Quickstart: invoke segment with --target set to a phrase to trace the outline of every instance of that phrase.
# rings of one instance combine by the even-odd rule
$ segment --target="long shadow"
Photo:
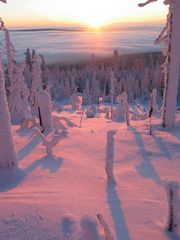
[[[155,183],[159,185],[161,184],[161,180],[156,170],[152,164],[148,155],[148,152],[146,151],[144,143],[141,135],[134,127],[130,126],[129,127],[129,128],[133,133],[135,136],[136,141],[141,153],[143,160],[137,167],[136,165],[136,169],[139,174],[145,178],[151,179],[156,182]]]
[[[0,192],[6,192],[18,186],[27,176],[29,174],[39,167],[40,167],[43,169],[47,169],[52,173],[56,172],[61,166],[63,162],[63,159],[61,158],[55,158],[55,157],[51,155],[52,156],[46,156],[36,161],[26,168],[24,169],[16,168],[8,169],[4,169],[0,170]]]
[[[177,140],[180,140],[180,131],[178,129],[175,133],[175,131],[169,131],[168,133],[175,137]]]
[[[38,136],[34,136],[27,145],[25,145],[22,149],[18,151],[17,156],[17,160],[20,161],[23,159],[32,152],[35,147],[41,142],[41,140]]]
[[[128,228],[123,211],[121,206],[121,202],[116,191],[116,187],[115,183],[109,182],[108,181],[106,189],[108,200],[109,208],[114,222],[116,237],[115,239],[119,240],[123,239],[124,240],[128,240],[132,239],[130,237]]]
[[[170,153],[167,149],[167,146],[165,144],[163,139],[154,135],[153,133],[152,136],[152,137],[154,141],[155,141],[162,153],[163,156],[164,154],[164,158],[165,156],[168,160],[172,160],[172,157]]]
[[[79,127],[67,118],[65,117],[58,117],[59,121],[60,120],[61,124],[63,123],[61,121],[64,121],[65,122],[67,127]],[[64,125],[64,127],[65,127],[65,126]]]
[[[106,190],[108,203],[111,214],[114,222],[116,238],[118,240],[122,240],[120,239],[126,240],[130,240],[130,237],[124,214],[122,209],[120,200],[116,191],[116,183],[113,181],[108,181],[107,183]],[[109,163],[113,165],[114,159],[114,145],[115,143],[114,136],[116,133],[116,131],[109,131],[107,135],[106,157],[106,161],[111,162]]]
[[[32,152],[35,147],[41,142],[42,142],[42,138],[38,136],[34,136],[27,145],[22,148],[17,154],[17,160],[20,161],[23,159]],[[53,137],[52,140],[53,141],[55,142],[55,140],[56,140],[56,144],[54,145],[57,145],[59,141],[68,137],[68,132],[65,128],[65,130],[63,130],[59,136],[57,134],[56,139],[53,140]]]
[[[166,235],[169,240],[180,240],[180,237],[179,236],[175,236],[174,234],[167,231],[166,230]]]

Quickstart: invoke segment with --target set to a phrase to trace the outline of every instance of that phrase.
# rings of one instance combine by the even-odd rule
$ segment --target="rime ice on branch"
[[[179,73],[180,65],[179,66],[180,58],[180,27],[179,29],[180,23],[180,0],[165,0],[164,3],[165,5],[169,5],[169,12],[167,16],[167,21],[166,25],[161,33],[155,42],[156,43],[164,43],[167,45],[167,49],[164,50],[164,54],[166,58],[164,65],[163,63],[164,82],[165,86],[164,90],[163,109],[162,115],[163,127],[172,127],[175,122],[175,117],[177,97],[177,93],[179,77]],[[150,0],[138,5],[141,7],[158,0]]]

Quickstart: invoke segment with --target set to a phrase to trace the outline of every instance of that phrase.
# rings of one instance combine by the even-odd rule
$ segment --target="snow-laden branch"
[[[157,1],[159,0],[149,0],[143,3],[138,4],[139,7],[143,7],[153,2]]]

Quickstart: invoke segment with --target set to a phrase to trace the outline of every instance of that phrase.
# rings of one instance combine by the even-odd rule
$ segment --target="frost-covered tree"
[[[156,115],[158,111],[157,96],[157,89],[153,89],[152,93],[150,94],[149,109],[149,115]]]
[[[114,98],[115,94],[114,96],[115,92],[115,84],[116,78],[115,80],[113,71],[111,71],[111,75],[110,82],[111,86],[110,84],[111,88],[110,87],[111,91],[110,89],[110,95],[111,109],[111,119],[113,119],[113,112]]]
[[[42,89],[42,85],[41,72],[42,74],[41,67],[41,58],[36,54],[34,54],[32,60],[32,66],[31,77],[32,81],[31,90],[30,99],[32,107],[32,111],[35,115],[36,114],[38,113],[38,109],[37,96],[38,91]]]
[[[148,68],[146,68],[145,71],[144,76],[141,83],[141,93],[142,93],[141,97],[143,100],[147,100],[149,97],[149,81],[150,83]]]
[[[126,121],[127,125],[128,127],[130,123],[129,122],[129,113],[128,98],[127,93],[124,91],[121,96],[122,96],[124,106],[125,116]]]
[[[114,131],[108,131],[107,135],[107,139],[106,156],[105,169],[107,177],[107,179],[109,182],[113,182],[115,183],[114,173],[113,173],[114,157],[114,141],[115,143],[114,135],[117,133]]]
[[[115,111],[115,120],[118,122],[124,121],[125,119],[125,111],[122,97],[120,94],[118,101],[119,100],[118,106],[117,107]]]
[[[1,59],[0,60],[0,168],[7,168],[11,167],[16,166],[17,162],[16,161],[16,155],[13,142],[11,130],[10,117],[9,111],[6,98],[5,87],[5,83],[4,76],[2,68]]]
[[[21,123],[25,120],[31,118],[31,113],[28,101],[29,93],[29,91],[26,85],[24,77],[22,72],[24,68],[23,64],[20,65],[15,67],[14,66],[14,70],[12,76],[11,84],[9,88],[10,95],[9,96],[9,108],[12,122]]]
[[[90,83],[89,85],[89,80],[87,79],[85,87],[83,91],[83,104],[88,105],[86,104],[90,104],[90,85],[89,87]]]
[[[0,59],[0,105],[1,103],[0,110],[0,168],[8,168],[13,167],[17,165],[16,156],[13,140],[12,136],[10,120],[10,116],[6,98],[5,85],[4,75],[2,67],[1,58]],[[3,24],[2,20],[1,23],[1,29],[2,31]],[[0,0],[5,3],[7,2],[5,0]]]
[[[72,107],[72,109],[77,110],[75,111],[81,110],[82,102],[82,97],[78,96],[79,95],[75,93],[71,95],[70,100],[70,104]]]
[[[40,124],[42,128],[43,131],[48,131],[52,130],[52,125],[53,127],[52,120],[52,115],[51,108],[52,108],[51,104],[51,100],[50,96],[48,92],[44,90],[39,90],[41,91],[38,91],[36,96],[37,98],[37,104],[40,122]]]
[[[162,117],[163,127],[172,127],[175,122],[175,117],[177,97],[177,93],[179,77],[179,73],[180,51],[180,27],[179,29],[180,23],[180,0],[164,0],[164,4],[169,6],[169,11],[167,17],[167,21],[165,26],[158,38],[156,39],[155,43],[159,44],[160,43],[166,43],[167,47],[164,52],[163,52],[166,58],[164,65],[163,63],[164,81],[164,85],[165,83],[164,89],[163,108]],[[150,3],[158,0],[149,0],[144,3],[138,5],[142,7]]]
[[[4,31],[5,37],[5,47],[7,56],[8,64],[8,76],[9,84],[10,86],[13,79],[13,73],[15,58],[15,52],[14,47],[10,40],[10,35],[8,29],[6,28],[4,23],[0,17],[0,30]]]

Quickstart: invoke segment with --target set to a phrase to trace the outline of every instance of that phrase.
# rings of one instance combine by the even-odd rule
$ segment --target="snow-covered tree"
[[[75,111],[81,110],[82,102],[82,97],[78,96],[79,95],[75,93],[71,95],[70,100],[70,104],[72,107],[72,109],[77,110]]]
[[[180,27],[179,29],[180,23],[180,0],[165,0],[164,3],[165,5],[169,5],[169,12],[168,12],[166,25],[157,39],[156,39],[155,43],[159,44],[160,43],[166,43],[167,47],[164,52],[163,52],[166,58],[164,65],[163,63],[164,81],[164,93],[163,104],[162,121],[164,127],[172,127],[175,122],[175,117],[177,97],[177,93],[179,77],[180,47],[179,40],[180,42]],[[158,0],[149,0],[144,3],[138,5],[141,7]]]
[[[40,122],[40,124],[42,128],[43,131],[47,131],[52,130],[52,125],[53,127],[52,120],[52,114],[51,110],[52,106],[51,105],[51,100],[50,96],[48,92],[44,90],[39,90],[41,91],[38,91],[36,96],[37,98],[37,104]]]
[[[107,143],[106,152],[106,156],[105,171],[106,171],[107,179],[109,182],[113,182],[115,183],[114,173],[113,173],[114,157],[114,144],[115,140],[114,139],[114,135],[117,133],[114,131],[108,131],[107,136]]]
[[[83,104],[86,104],[84,105],[89,104],[90,104],[90,91],[89,80],[87,79],[85,87],[83,91]]]
[[[8,64],[8,76],[9,84],[10,86],[13,79],[13,72],[15,60],[15,52],[14,47],[10,40],[10,36],[9,31],[5,26],[5,25],[1,18],[0,19],[0,30],[4,31],[5,37],[5,47],[7,56]]]
[[[10,120],[10,116],[6,98],[5,87],[5,83],[4,76],[2,68],[1,59],[0,60],[0,106],[0,168],[7,168],[11,167],[16,166],[17,162],[16,161],[16,155],[12,137]]]
[[[34,54],[32,60],[32,67],[31,76],[32,82],[31,89],[30,102],[31,100],[32,110],[33,114],[37,114],[38,113],[38,109],[37,96],[38,91],[42,89],[42,85],[41,72],[42,74],[41,67],[41,57],[36,54]]]
[[[1,58],[0,59],[0,105],[1,103],[0,110],[0,168],[8,168],[13,167],[17,165],[16,155],[14,145],[12,136],[10,120],[10,116],[8,107],[7,102],[5,88],[5,84],[4,75],[2,67]],[[3,22],[1,20],[1,30],[5,29],[4,28]],[[6,3],[6,0],[0,0],[5,3]]]
[[[114,100],[115,94],[114,96],[115,92],[115,84],[116,78],[115,80],[113,71],[111,71],[111,75],[110,82],[111,86],[110,95],[111,109],[111,119],[113,119],[113,110]]]
[[[24,77],[22,71],[24,68],[23,64],[20,65],[15,67],[14,66],[14,70],[12,76],[11,84],[9,88],[10,95],[9,96],[9,106],[11,117],[12,122],[21,123],[25,120],[31,118],[31,113],[28,101],[29,93],[29,91],[26,85]]]
[[[150,94],[149,109],[149,115],[156,115],[158,111],[157,96],[157,89],[153,89],[152,93]]]

